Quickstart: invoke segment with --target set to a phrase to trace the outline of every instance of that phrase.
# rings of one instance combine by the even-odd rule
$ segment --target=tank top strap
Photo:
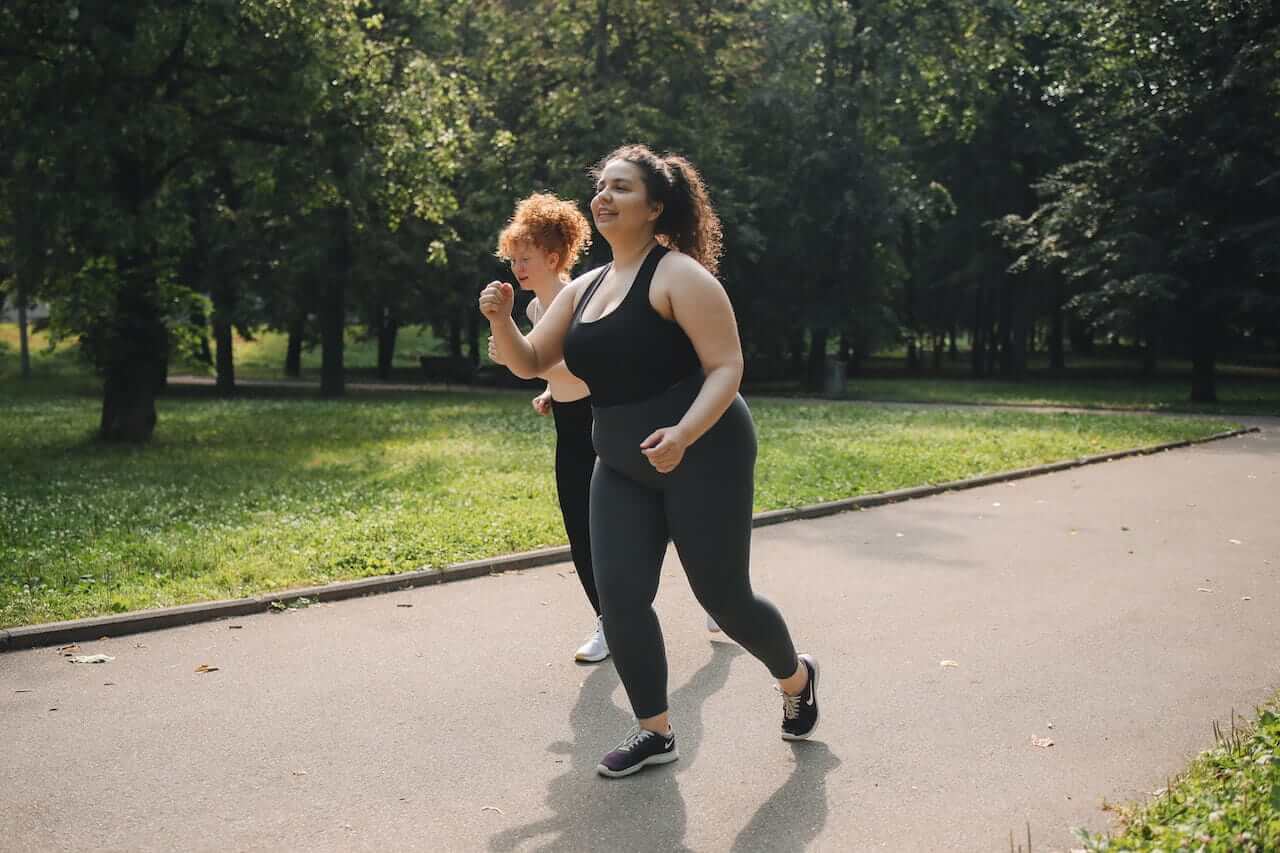
[[[647,255],[627,296],[628,301],[634,297],[638,300],[643,299],[642,304],[646,307],[650,307],[649,293],[656,267],[660,261],[670,250],[661,244],[657,244]]]
[[[579,300],[573,316],[574,321],[579,321],[586,305],[594,295],[605,278],[609,270],[612,266],[612,261],[601,268],[600,272],[590,284]]]

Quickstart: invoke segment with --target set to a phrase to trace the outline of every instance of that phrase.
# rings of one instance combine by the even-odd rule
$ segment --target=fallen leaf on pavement
[[[947,659],[949,660],[943,660],[939,663],[941,667],[958,667],[959,663],[956,661]]]
[[[493,806],[483,806],[480,811],[493,811],[499,814],[505,814],[501,809]]]
[[[214,672],[219,671],[219,667],[215,666],[211,667],[205,664],[200,664],[194,671],[198,673],[203,673]]]
[[[71,644],[60,648],[57,650],[65,656],[70,656],[81,650],[79,645],[75,644]]]
[[[1251,600],[1251,596],[1243,596],[1242,599],[1244,601],[1249,601]]]
[[[1048,748],[1054,746],[1054,742],[1051,738],[1045,737],[1039,737],[1033,735],[1031,739],[1032,746],[1043,748]]]
[[[74,655],[69,658],[70,662],[84,664],[95,664],[113,661],[116,658],[103,654],[95,654],[93,655]]]

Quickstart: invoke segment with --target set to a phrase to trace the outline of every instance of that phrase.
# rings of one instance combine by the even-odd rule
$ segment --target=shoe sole
[[[579,654],[575,654],[574,659],[576,662],[585,663],[597,663],[609,658],[609,651],[597,656],[591,656]]]
[[[651,756],[627,769],[619,771],[611,770],[603,764],[597,765],[597,771],[600,775],[610,778],[620,778],[631,775],[651,765],[659,765],[673,762],[679,759],[679,751],[674,751]]]
[[[810,729],[806,733],[797,735],[788,733],[784,731],[781,738],[788,741],[801,741],[809,739],[814,733],[818,727],[820,716],[820,708],[815,716],[814,722]],[[806,657],[807,661],[812,667],[812,688],[816,704],[816,693],[819,683],[819,667],[817,661],[811,657]]]

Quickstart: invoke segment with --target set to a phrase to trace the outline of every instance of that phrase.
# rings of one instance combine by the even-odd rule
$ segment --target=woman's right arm
[[[572,320],[577,294],[589,272],[562,289],[528,336],[522,335],[511,316],[515,293],[510,284],[493,281],[482,291],[479,302],[480,310],[489,321],[498,358],[517,376],[527,379],[538,377],[563,360],[563,342]]]

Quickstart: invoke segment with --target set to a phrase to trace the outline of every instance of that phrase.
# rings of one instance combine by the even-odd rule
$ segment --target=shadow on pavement
[[[842,763],[821,741],[791,743],[796,760],[796,765],[789,778],[756,812],[737,836],[731,849],[736,853],[751,851],[765,851],[776,853],[805,850],[820,835],[828,817],[826,776]]]
[[[686,851],[687,812],[677,781],[677,772],[692,765],[702,738],[701,705],[724,686],[733,659],[745,653],[739,646],[725,643],[712,643],[710,659],[684,685],[669,696],[681,759],[673,764],[648,769],[631,777],[608,781],[596,775],[595,768],[602,755],[627,733],[634,720],[610,701],[618,681],[612,666],[596,667],[586,679],[568,719],[576,738],[572,743],[561,741],[549,745],[548,752],[570,756],[569,770],[549,783],[546,804],[553,814],[546,818],[499,832],[489,840],[490,851],[522,849],[559,850]]]

